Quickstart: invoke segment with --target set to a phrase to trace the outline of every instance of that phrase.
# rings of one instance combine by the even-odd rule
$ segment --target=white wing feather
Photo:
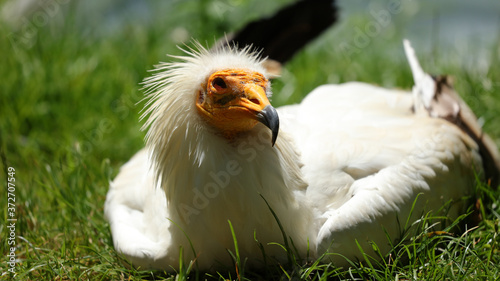
[[[110,185],[110,189],[107,195],[105,206],[105,215],[110,223],[115,249],[123,255],[136,266],[143,268],[161,268],[170,262],[178,262],[177,258],[166,254],[171,242],[169,230],[170,222],[167,218],[166,197],[163,189],[154,187],[154,177],[151,170],[147,152],[143,149],[121,167],[119,174]]]

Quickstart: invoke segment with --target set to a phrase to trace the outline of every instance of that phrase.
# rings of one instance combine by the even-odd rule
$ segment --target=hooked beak
[[[257,112],[256,117],[258,121],[270,129],[272,133],[272,145],[273,147],[275,143],[278,135],[279,129],[279,117],[277,112],[275,108],[270,105],[266,105],[264,109],[259,112]]]

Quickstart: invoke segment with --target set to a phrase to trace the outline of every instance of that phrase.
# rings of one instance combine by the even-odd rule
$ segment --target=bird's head
[[[279,119],[276,111],[271,105],[267,96],[270,85],[268,79],[261,73],[249,69],[233,68],[229,68],[213,72],[196,95],[195,103],[198,113],[211,125],[221,131],[226,137],[231,138],[233,135],[250,130],[259,122],[271,129],[272,133],[272,144],[274,144],[278,133],[279,125]]]
[[[166,123],[187,122],[199,120],[214,131],[229,139],[233,138],[254,128],[258,123],[262,123],[272,131],[272,146],[275,143],[279,129],[279,120],[277,112],[270,104],[271,86],[262,62],[257,53],[251,51],[249,47],[239,50],[234,47],[225,47],[215,50],[207,50],[195,42],[196,49],[184,50],[188,56],[177,56],[180,62],[164,64],[157,67],[158,72],[145,82],[150,98],[149,106],[145,113],[151,115],[145,125],[150,127],[148,134],[158,134],[158,131],[169,131]]]

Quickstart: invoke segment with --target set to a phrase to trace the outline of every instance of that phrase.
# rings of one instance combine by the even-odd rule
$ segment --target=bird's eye
[[[227,86],[225,82],[222,78],[218,77],[212,81],[212,86],[218,91],[222,90],[227,88]]]

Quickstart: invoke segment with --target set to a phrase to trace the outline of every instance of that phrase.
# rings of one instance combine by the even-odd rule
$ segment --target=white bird
[[[136,266],[145,269],[177,270],[181,259],[185,265],[192,261],[200,271],[235,265],[228,250],[234,253],[236,239],[240,257],[249,259],[246,264],[257,267],[263,265],[263,250],[268,261],[286,262],[287,252],[275,243],[285,243],[278,222],[301,257],[317,258],[326,252],[334,254],[324,256],[325,263],[332,261],[339,266],[347,264],[346,259],[363,259],[357,243],[369,254],[373,253],[370,241],[374,241],[384,254],[391,248],[387,236],[396,241],[407,220],[411,224],[428,211],[438,214],[444,206],[448,206],[447,215],[454,218],[461,214],[466,206],[463,197],[471,194],[475,184],[475,173],[481,173],[483,164],[478,144],[458,127],[445,119],[431,116],[426,86],[430,77],[422,71],[409,45],[405,46],[417,81],[412,93],[386,89],[358,82],[319,86],[299,104],[274,109],[270,104],[271,86],[261,59],[248,48],[225,47],[217,50],[207,50],[195,43],[195,48],[186,50],[186,56],[174,57],[178,62],[161,64],[154,75],[145,81],[149,100],[146,106],[147,147],[139,152],[123,166],[111,185],[105,204],[105,214],[110,224],[115,248]]]

